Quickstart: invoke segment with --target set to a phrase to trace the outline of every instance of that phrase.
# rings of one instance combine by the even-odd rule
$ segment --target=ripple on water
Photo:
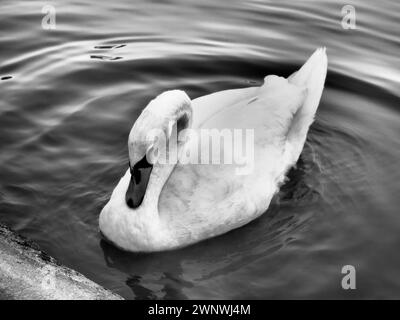
[[[62,262],[128,298],[305,298],[400,297],[399,260],[396,249],[400,246],[399,192],[400,126],[397,57],[398,45],[396,3],[384,1],[378,8],[370,1],[354,1],[360,13],[358,29],[347,32],[340,27],[340,8],[335,1],[266,3],[258,1],[178,1],[160,2],[137,1],[134,6],[124,1],[102,2],[93,7],[78,1],[69,3],[57,1],[57,30],[50,32],[41,29],[37,7],[25,1],[14,1],[2,9],[0,24],[9,31],[0,40],[1,75],[0,126],[0,219],[38,242],[43,248]],[[240,229],[180,250],[151,254],[133,254],[120,251],[101,240],[97,226],[98,215],[127,166],[126,140],[132,125],[147,102],[164,90],[179,88],[186,90],[191,98],[225,89],[259,85],[267,74],[290,75],[315,48],[323,45],[328,47],[329,69],[324,95],[299,162],[288,174],[288,178],[264,215]],[[341,265],[356,265],[360,289],[350,294],[339,289]]]

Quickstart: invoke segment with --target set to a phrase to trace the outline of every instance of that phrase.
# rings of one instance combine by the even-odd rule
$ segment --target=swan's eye
[[[127,205],[131,208],[137,208],[142,202],[144,198],[150,176],[153,166],[147,160],[145,155],[141,160],[136,163],[133,167],[130,165],[131,180],[126,194],[126,201]]]

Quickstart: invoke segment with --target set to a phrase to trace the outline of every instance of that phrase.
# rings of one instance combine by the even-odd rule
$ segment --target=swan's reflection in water
[[[269,256],[296,239],[296,232],[305,227],[314,214],[313,210],[307,213],[294,209],[305,203],[309,205],[319,198],[319,193],[314,189],[314,185],[307,180],[311,172],[320,170],[317,164],[311,161],[314,156],[312,149],[306,146],[307,152],[304,152],[296,167],[291,170],[288,175],[288,180],[274,199],[268,211],[258,219],[243,227],[223,235],[182,249],[156,253],[130,253],[122,251],[102,239],[100,245],[103,251],[107,266],[118,270],[127,275],[126,284],[132,291],[135,299],[186,299],[193,296],[185,294],[193,288],[201,286],[218,279],[242,270],[256,261]]]

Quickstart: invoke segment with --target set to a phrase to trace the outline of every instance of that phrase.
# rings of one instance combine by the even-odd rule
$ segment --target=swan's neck
[[[168,149],[166,157],[169,161],[164,161],[161,163],[157,161],[153,164],[153,168],[151,174],[147,188],[143,201],[141,205],[148,219],[151,221],[159,220],[160,218],[158,207],[159,200],[164,186],[167,182],[169,177],[174,169],[176,162],[185,148],[185,145],[188,141],[185,143],[176,143],[178,138],[178,134],[175,130],[174,133],[176,135],[171,136],[168,145]]]
[[[144,211],[148,218],[159,220],[158,204],[161,193],[163,188],[174,168],[175,164],[164,164],[154,163],[151,175],[143,201],[141,205]]]

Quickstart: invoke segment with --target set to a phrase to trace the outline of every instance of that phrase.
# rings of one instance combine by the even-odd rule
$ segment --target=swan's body
[[[278,190],[288,169],[296,163],[302,150],[308,130],[314,118],[323,89],[327,68],[327,58],[324,49],[318,49],[298,72],[286,79],[275,76],[266,76],[264,84],[260,87],[222,91],[198,98],[192,101],[182,91],[173,91],[162,94],[150,103],[134,125],[130,137],[130,160],[132,164],[138,162],[147,151],[143,136],[146,131],[158,126],[164,128],[163,118],[176,119],[184,115],[191,118],[192,128],[196,129],[211,128],[254,129],[254,169],[247,175],[235,175],[236,165],[170,164],[154,164],[143,199],[139,206],[133,209],[126,205],[126,195],[132,174],[127,170],[112,194],[111,198],[100,214],[100,228],[105,237],[123,249],[131,251],[156,251],[176,248],[191,244],[207,238],[215,236],[244,225],[262,214],[268,207],[272,197]],[[188,144],[197,142],[189,140]]]

